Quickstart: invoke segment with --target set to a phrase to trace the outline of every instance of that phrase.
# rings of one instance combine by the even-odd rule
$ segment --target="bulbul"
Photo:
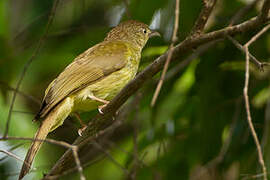
[[[81,54],[58,75],[58,77],[51,82],[46,90],[39,113],[36,115],[35,119],[41,119],[41,124],[34,138],[41,140],[46,138],[49,132],[54,130],[63,124],[64,120],[71,114],[81,112],[90,111],[97,108],[102,112],[102,108],[106,106],[112,98],[116,96],[119,92],[128,82],[134,78],[137,72],[141,56],[141,52],[150,37],[156,36],[160,33],[151,30],[146,24],[137,21],[131,20],[121,23],[110,31],[103,41],[90,48]],[[19,176],[19,180],[23,178],[29,171],[35,156],[42,145],[42,141],[33,141],[30,148],[27,153]]]

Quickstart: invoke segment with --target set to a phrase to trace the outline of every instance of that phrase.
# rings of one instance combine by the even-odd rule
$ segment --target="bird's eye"
[[[146,29],[145,29],[143,29],[143,33],[145,33],[146,35],[147,31]]]

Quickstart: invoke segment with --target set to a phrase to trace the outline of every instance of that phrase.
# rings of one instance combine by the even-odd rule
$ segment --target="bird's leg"
[[[103,105],[98,106],[98,110],[100,114],[104,114],[102,111],[103,108],[107,106],[107,105],[110,101],[105,100],[92,95],[88,95],[89,98],[96,101],[103,103]]]
[[[87,128],[87,126],[82,120],[80,117],[79,113],[75,112],[74,114],[77,119],[78,119],[81,126],[80,130],[79,128],[78,131],[79,136],[82,136],[83,131]]]

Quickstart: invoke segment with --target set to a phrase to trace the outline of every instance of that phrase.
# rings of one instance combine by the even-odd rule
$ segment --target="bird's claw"
[[[98,109],[99,113],[103,115],[105,113],[101,110],[107,106],[107,104],[105,104],[103,105],[98,106]]]
[[[79,136],[82,136],[82,133],[86,130],[87,126],[86,125],[82,127],[83,128],[78,129],[78,132]]]

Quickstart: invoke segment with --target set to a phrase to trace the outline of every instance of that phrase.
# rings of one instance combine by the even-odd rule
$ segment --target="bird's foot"
[[[104,108],[106,107],[109,102],[108,100],[108,102],[102,105],[98,106],[98,109],[99,113],[103,115],[104,114],[103,109]]]
[[[82,128],[78,129],[77,133],[78,131],[79,136],[82,136],[82,134],[87,127],[86,123],[85,125],[84,123],[80,117],[79,113],[75,112],[74,114],[77,119],[78,119],[81,126],[81,127]]]
[[[88,125],[83,125],[82,128],[78,129],[78,132],[79,136],[82,136],[82,133],[86,130],[87,126]]]
[[[104,104],[99,106],[98,105],[98,110],[100,114],[104,114],[105,113],[101,110],[104,108],[105,108],[110,101],[105,100],[97,97],[93,95],[88,95],[88,99],[89,98],[98,102],[100,102]]]

